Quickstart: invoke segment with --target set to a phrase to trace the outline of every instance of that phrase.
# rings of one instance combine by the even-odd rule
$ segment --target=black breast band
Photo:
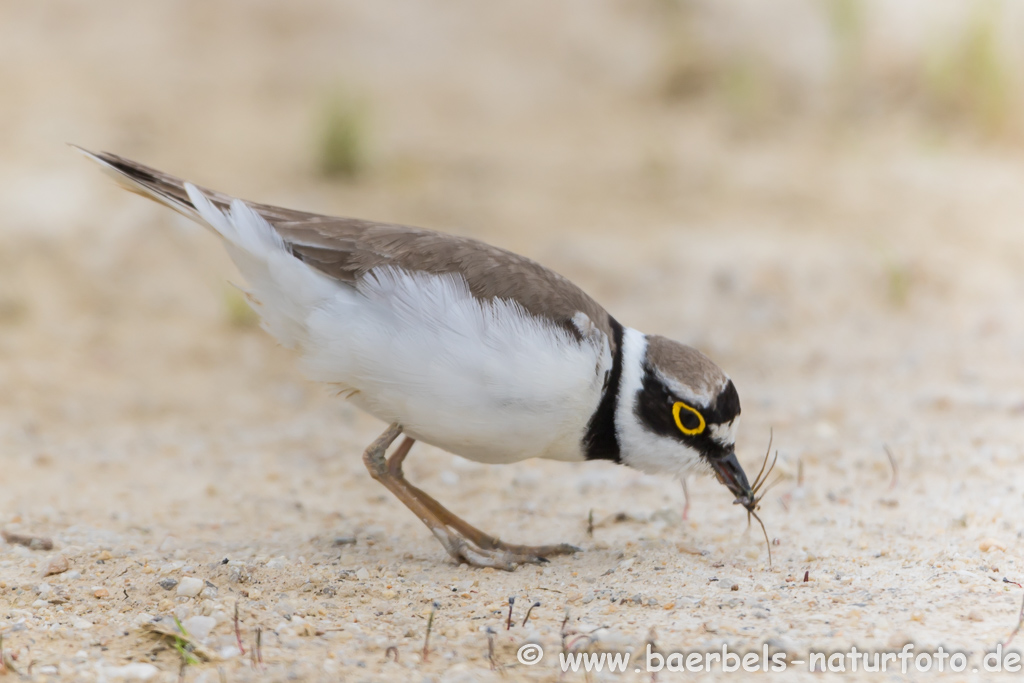
[[[609,322],[613,333],[614,351],[612,367],[607,379],[601,400],[588,425],[586,434],[583,440],[585,457],[589,460],[602,459],[621,463],[620,447],[615,428],[615,418],[622,368],[623,346],[623,326],[609,315]]]

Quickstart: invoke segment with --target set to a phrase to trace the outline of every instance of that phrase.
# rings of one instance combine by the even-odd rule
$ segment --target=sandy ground
[[[385,5],[308,3],[287,12],[271,3],[149,3],[142,5],[58,2],[0,7],[0,117],[0,388],[0,524],[6,532],[53,539],[52,550],[0,542],[0,632],[8,664],[29,679],[98,680],[155,674],[164,680],[584,680],[556,669],[562,641],[596,650],[641,651],[650,639],[661,652],[770,649],[797,661],[814,652],[945,648],[966,653],[972,668],[1014,628],[1022,600],[1024,533],[1024,275],[1024,165],[1017,153],[925,137],[901,121],[854,132],[793,124],[768,135],[738,129],[709,108],[660,105],[649,92],[653,52],[643,35],[646,19],[615,5],[587,13],[571,3],[545,22],[539,6],[471,11],[465,3]],[[692,479],[690,517],[683,521],[680,485],[606,464],[527,463],[487,468],[418,444],[406,464],[410,479],[483,528],[519,542],[575,542],[584,553],[507,573],[455,566],[421,524],[366,474],[359,454],[384,427],[300,376],[292,357],[236,313],[231,266],[213,238],[158,207],[118,190],[61,144],[66,141],[117,151],[244,197],[316,210],[412,223],[473,235],[530,255],[580,283],[626,324],[697,345],[733,375],[745,409],[739,457],[755,471],[772,430],[785,479],[762,504],[774,559],[720,484]],[[317,178],[311,152],[318,103],[343,88],[369,101],[372,163],[360,181],[338,184]],[[145,633],[145,623],[175,615],[195,632],[215,660],[185,666],[170,642]],[[518,664],[515,652],[529,641],[548,652],[539,666]],[[648,680],[631,666],[626,674],[593,674],[596,680]],[[232,620],[236,605],[246,656],[239,656]],[[433,603],[437,603],[427,657],[421,652]],[[262,666],[250,658],[260,628]],[[505,630],[510,595],[517,626]],[[567,36],[550,27],[560,20],[574,26]],[[811,677],[795,663],[786,676]]]

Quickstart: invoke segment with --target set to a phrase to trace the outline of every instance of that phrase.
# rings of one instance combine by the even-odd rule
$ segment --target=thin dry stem
[[[436,612],[440,605],[437,601],[432,603],[431,611],[428,620],[422,652],[422,658],[425,663],[428,659],[429,655],[429,642],[434,619]]]
[[[244,656],[246,652],[241,636],[240,630],[239,607],[237,599],[234,606],[234,616],[233,620],[234,630],[236,638],[236,642],[240,652],[240,655]]]
[[[897,462],[888,445],[883,445],[883,448],[892,469],[892,473],[889,488],[889,490],[893,490],[897,486],[899,478],[899,471]]]

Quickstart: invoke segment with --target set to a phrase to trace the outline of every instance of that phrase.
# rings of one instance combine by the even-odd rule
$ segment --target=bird
[[[756,509],[760,475],[752,487],[734,452],[741,413],[739,395],[732,379],[701,351],[668,338],[625,327],[573,282],[528,258],[477,240],[419,228],[352,218],[338,218],[250,202],[204,188],[123,157],[73,146],[125,188],[181,213],[217,234],[246,283],[245,293],[263,328],[283,346],[296,350],[306,376],[334,387],[352,404],[389,425],[362,453],[368,472],[416,515],[457,563],[507,570],[581,550],[568,543],[534,546],[507,543],[470,525],[406,479],[401,465],[417,440],[478,463],[503,464],[538,458],[560,461],[612,461],[645,473],[684,478],[691,473],[712,473],[749,513]],[[401,435],[403,439],[389,457],[388,450]]]

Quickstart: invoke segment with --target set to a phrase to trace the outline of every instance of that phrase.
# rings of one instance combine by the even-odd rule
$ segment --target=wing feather
[[[599,304],[569,280],[528,258],[476,240],[413,227],[349,218],[337,218],[244,201],[245,205],[272,226],[290,253],[322,273],[341,282],[354,285],[374,268],[387,267],[435,275],[460,274],[475,298],[486,301],[498,299],[511,301],[532,315],[555,323],[578,339],[584,336],[573,321],[577,313],[583,312],[595,327],[612,339],[610,316]],[[183,180],[139,163],[110,153],[94,153],[75,147],[98,164],[124,188],[164,204],[198,222],[211,225],[195,203],[197,196],[204,198],[223,215],[234,212],[232,196],[192,185],[198,191],[195,197]]]

